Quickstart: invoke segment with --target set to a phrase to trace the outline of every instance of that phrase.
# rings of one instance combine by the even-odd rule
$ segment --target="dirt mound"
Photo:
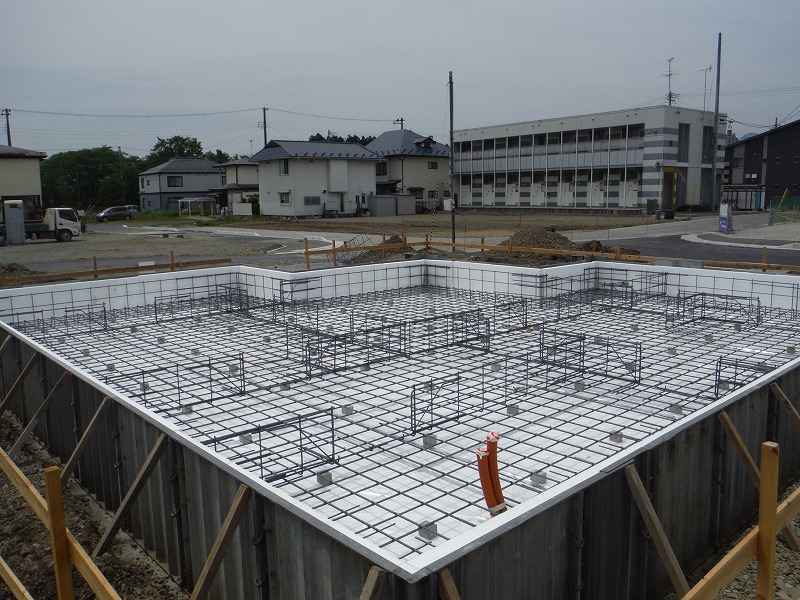
[[[564,236],[550,229],[538,228],[532,228],[519,231],[498,245],[508,245],[509,241],[513,247],[530,247],[534,245],[543,248],[550,248],[564,250],[576,250],[580,248]]]
[[[364,251],[356,255],[352,260],[348,261],[348,265],[361,265],[374,263],[384,261],[400,260],[405,258],[405,254],[416,251],[412,246],[405,245],[402,237],[398,235],[393,235],[386,239],[387,244],[398,245],[400,247],[388,249],[384,252],[380,249]]]
[[[35,274],[36,272],[18,263],[8,263],[6,264],[0,264],[0,278],[24,277]]]
[[[604,246],[601,242],[594,240],[580,245],[579,248],[582,250],[593,252],[612,253],[616,251],[616,246]],[[640,251],[635,249],[620,247],[620,253],[624,255],[639,255]]]

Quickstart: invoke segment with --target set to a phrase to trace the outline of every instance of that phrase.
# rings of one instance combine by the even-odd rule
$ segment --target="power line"
[[[178,118],[198,117],[244,113],[264,110],[264,107],[256,108],[221,111],[213,111],[197,113],[162,114],[119,114],[97,113],[78,113],[22,109],[9,109],[14,112],[29,114],[86,118],[110,118],[133,119]],[[323,119],[358,122],[389,123],[395,119],[371,119],[325,115],[267,107],[267,110],[289,115]]]

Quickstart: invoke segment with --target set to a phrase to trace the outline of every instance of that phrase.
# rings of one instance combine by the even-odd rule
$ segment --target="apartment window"
[[[279,160],[279,174],[282,175],[288,175],[289,173],[289,159],[281,159],[283,160]]]
[[[280,192],[279,194],[280,204],[283,205],[289,205],[290,203],[290,193],[288,192]]]
[[[320,196],[305,196],[304,199],[304,204],[308,206],[311,205],[319,205],[321,204],[321,200]]]
[[[381,162],[376,163],[376,176],[386,176],[388,172],[388,167],[387,162],[383,161],[379,161]]]
[[[167,176],[167,187],[183,187],[183,180],[182,176]]]
[[[430,199],[435,199],[438,197],[438,193],[437,190],[429,190],[427,193],[427,197]]]
[[[677,162],[687,163],[689,159],[690,129],[690,125],[687,123],[679,123],[678,140]]]
[[[434,161],[429,161],[428,164],[428,169],[430,170],[434,170],[438,169],[438,162]]]

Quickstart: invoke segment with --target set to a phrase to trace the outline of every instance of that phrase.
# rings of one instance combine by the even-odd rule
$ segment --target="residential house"
[[[294,141],[281,141],[273,140],[251,158],[258,166],[261,214],[279,216],[320,216],[324,214],[350,215],[355,214],[365,207],[367,196],[373,194],[375,189],[375,163],[380,159],[379,155],[356,143]]]
[[[554,207],[575,208],[666,208],[703,203],[710,206],[719,204],[713,196],[715,176],[720,191],[727,117],[722,113],[715,125],[713,112],[673,106],[657,106],[610,112],[474,128],[454,132],[454,172],[458,206],[496,208]]]
[[[177,211],[179,199],[189,197],[201,197],[209,195],[209,189],[220,186],[220,170],[218,164],[204,158],[176,158],[141,173],[139,187],[141,210],[169,209]]]
[[[23,200],[26,210],[26,218],[33,218],[42,205],[42,190],[40,168],[41,161],[47,157],[46,153],[5,145],[0,145],[0,203],[9,200]]]
[[[450,196],[449,147],[437,142],[430,136],[426,137],[407,129],[386,131],[367,145],[368,149],[380,155],[382,159],[376,165],[376,182],[377,194],[410,194],[418,199],[433,200]]]
[[[800,197],[800,120],[798,120],[750,137],[735,143],[726,148],[725,161],[726,165],[725,182],[723,189],[723,198],[737,205],[739,209],[760,210],[779,203],[785,196]]]
[[[210,188],[210,193],[217,195],[220,207],[225,208],[237,203],[246,202],[248,197],[257,195],[259,191],[258,180],[258,164],[247,158],[241,158],[217,166],[221,171],[221,181],[219,186]]]

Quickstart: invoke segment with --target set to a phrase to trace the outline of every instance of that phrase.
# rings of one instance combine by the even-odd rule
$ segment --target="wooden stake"
[[[39,357],[39,353],[37,351],[31,358],[25,366],[10,389],[8,393],[0,405],[0,416],[10,403],[11,400],[22,385],[27,376],[38,361]]]
[[[30,594],[7,563],[0,556],[0,577],[6,584],[14,596],[18,600],[36,600]]]
[[[728,435],[734,443],[734,448],[744,463],[747,471],[756,487],[760,489],[761,474],[752,457],[734,425],[724,410],[718,417]],[[790,549],[795,552],[800,552],[800,539],[791,527],[785,527],[780,531]]]
[[[631,464],[625,467],[624,471],[630,489],[653,542],[675,590],[680,599],[689,592],[690,588],[664,531],[657,514],[648,496],[635,467]]]
[[[335,240],[333,241],[332,242],[332,246],[333,266],[336,267],[337,265],[336,248],[336,244]]]
[[[112,401],[106,396],[102,401],[96,412],[95,412],[63,469],[61,475],[62,486],[65,486],[68,480],[75,468],[94,432],[100,421],[100,417]]]
[[[759,532],[757,542],[757,563],[756,596],[757,600],[772,600],[774,596],[774,576],[776,553],[776,515],[775,508],[777,503],[779,460],[779,449],[778,444],[771,442],[764,442],[761,447],[761,468],[762,476],[760,485],[759,508]]]
[[[776,382],[769,385],[770,390],[779,401],[787,412],[794,423],[800,429],[800,415],[789,399]]]
[[[170,270],[173,271],[175,270],[174,250],[170,250]]]
[[[248,504],[252,490],[242,483],[239,488],[212,548],[195,585],[192,595],[190,600],[196,600],[207,597],[215,576],[225,556],[227,549]]]
[[[101,600],[121,600],[119,596],[73,535],[67,530],[66,537],[69,546],[71,559],[76,568],[92,590]],[[0,468],[40,521],[47,526],[49,519],[46,501],[38,492],[8,455],[0,447]]]
[[[438,572],[438,576],[437,585],[439,598],[442,600],[460,600],[460,596],[451,572],[449,568],[447,567]]]
[[[481,237],[481,255],[483,256],[485,253],[485,237],[483,234]]]
[[[381,248],[382,252],[382,258],[385,259],[386,257],[386,235],[387,234],[383,233],[382,240]]]
[[[98,278],[97,265],[97,260],[96,256],[93,256],[93,266],[94,278],[96,279]]]
[[[66,537],[66,529],[59,469],[55,467],[46,467],[44,471],[45,488],[49,519],[50,540],[53,557],[57,592],[59,600],[73,600],[74,597],[69,550]]]
[[[309,247],[308,238],[304,238],[305,251],[306,269],[310,271],[310,264]]]
[[[71,379],[72,375],[66,370],[48,394],[30,421],[9,452],[9,456],[13,459],[20,450],[35,428],[41,420],[55,397],[57,393],[64,384]]]
[[[358,600],[377,600],[381,595],[386,579],[386,571],[374,565],[373,565],[367,575],[367,577]]]
[[[102,555],[110,546],[115,535],[127,517],[137,497],[144,487],[150,475],[155,468],[160,457],[167,445],[168,439],[165,433],[161,433],[155,443],[121,503],[114,515],[112,522],[105,532],[92,553],[92,558]]]
[[[762,247],[762,264],[766,265],[767,263],[767,249],[766,247]],[[766,272],[766,268],[762,268],[762,272]]]

